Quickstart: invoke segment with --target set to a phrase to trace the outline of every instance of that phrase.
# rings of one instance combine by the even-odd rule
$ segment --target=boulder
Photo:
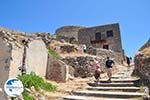
[[[32,40],[32,41],[28,43],[28,46],[26,52],[26,58],[25,58],[26,60],[25,65],[27,69],[27,73],[30,73],[32,71],[36,73],[38,75],[42,77],[45,77],[46,73],[47,63],[48,55],[48,51],[44,42],[42,41],[44,40]]]

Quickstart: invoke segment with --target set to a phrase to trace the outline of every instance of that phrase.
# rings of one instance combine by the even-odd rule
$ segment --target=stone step
[[[74,95],[70,96],[64,96],[60,99],[58,100],[137,100],[137,98],[134,99],[133,97],[132,99],[126,98],[113,98],[99,97],[95,97],[81,96]]]
[[[120,82],[116,83],[97,83],[91,82],[86,84],[90,85],[88,86],[93,86],[94,87],[98,86],[107,87],[129,87],[134,86],[134,83],[132,82],[118,83]]]
[[[90,90],[99,90],[99,91],[101,90],[104,91],[102,90],[107,91],[120,91],[133,92],[139,91],[141,89],[138,87],[88,87],[85,89]]]
[[[119,75],[126,74],[125,72],[117,72],[119,73],[115,73]]]
[[[139,80],[139,78],[122,78],[124,79],[118,78],[120,79],[113,79],[110,81],[115,82],[121,82],[119,83],[124,82],[122,83],[127,82],[134,82]],[[100,79],[99,81],[103,83],[108,83],[108,80],[107,82],[108,79]]]
[[[64,99],[62,100],[87,100],[86,97],[82,96],[78,96],[72,95],[74,96],[65,96],[61,97]]]
[[[87,96],[102,97],[104,97],[111,98],[109,97],[114,98],[126,98],[141,97],[145,95],[143,93],[131,92],[118,92],[112,91],[114,92],[102,91],[92,91],[84,90],[82,91],[73,91],[73,93],[74,95]]]
[[[132,76],[126,75],[114,75],[113,74],[112,79],[123,79],[130,78]]]
[[[124,74],[128,72],[126,71],[119,71],[114,74]]]
[[[100,97],[95,98],[97,97],[87,97],[87,99],[85,100],[143,100],[139,98],[130,98],[132,99],[126,98],[112,98]]]

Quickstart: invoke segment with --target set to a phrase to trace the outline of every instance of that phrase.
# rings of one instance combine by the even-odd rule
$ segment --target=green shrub
[[[74,40],[71,41],[72,44],[79,44],[79,42],[78,41],[74,39]]]
[[[36,89],[35,90],[39,91],[37,90],[42,89],[48,91],[56,91],[56,88],[58,88],[54,85],[50,83],[44,81],[44,79],[38,76],[33,72],[32,72],[29,74],[20,75],[19,74],[18,79],[21,80],[24,86],[24,88],[31,88],[32,86]],[[34,100],[34,97],[32,96],[25,90],[22,94],[24,99],[25,100]]]
[[[43,78],[42,78],[38,76],[33,72],[29,73],[31,74],[19,75],[18,77],[22,82],[25,88],[31,88],[32,86],[36,89],[35,90],[39,91],[37,90],[42,89],[48,91],[55,91],[56,90],[56,86],[50,83],[44,81]]]
[[[27,92],[25,91],[21,94],[23,95],[23,99],[26,100],[35,100],[33,96],[32,96]]]
[[[71,38],[70,39],[70,43],[75,44],[79,44],[78,40],[73,37]]]
[[[55,58],[60,59],[60,55],[54,50],[50,48],[48,50],[48,54],[53,56]]]

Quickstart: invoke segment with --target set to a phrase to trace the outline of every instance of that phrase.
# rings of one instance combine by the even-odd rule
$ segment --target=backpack
[[[111,60],[107,60],[106,63],[106,67],[112,67],[112,65],[113,61]]]

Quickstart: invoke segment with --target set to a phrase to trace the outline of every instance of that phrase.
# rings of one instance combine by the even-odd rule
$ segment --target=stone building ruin
[[[87,27],[65,26],[58,29],[55,34],[58,36],[56,37],[62,36],[70,38],[75,38],[77,39],[79,44],[85,44],[88,48],[93,47],[91,48],[95,50],[93,54],[99,54],[97,53],[96,53],[100,48],[113,51],[119,54],[119,56],[121,56],[120,60],[121,59],[125,58],[124,57],[124,52],[122,48],[121,37],[121,35],[119,25],[118,23],[113,23],[115,24],[99,25],[101,26]]]
[[[120,33],[119,24],[110,24],[108,25],[98,26],[94,27],[86,28],[79,30],[78,35],[78,40],[80,44],[86,44],[87,46],[91,46],[97,48],[109,49],[116,52],[122,52],[122,48],[121,39]]]

